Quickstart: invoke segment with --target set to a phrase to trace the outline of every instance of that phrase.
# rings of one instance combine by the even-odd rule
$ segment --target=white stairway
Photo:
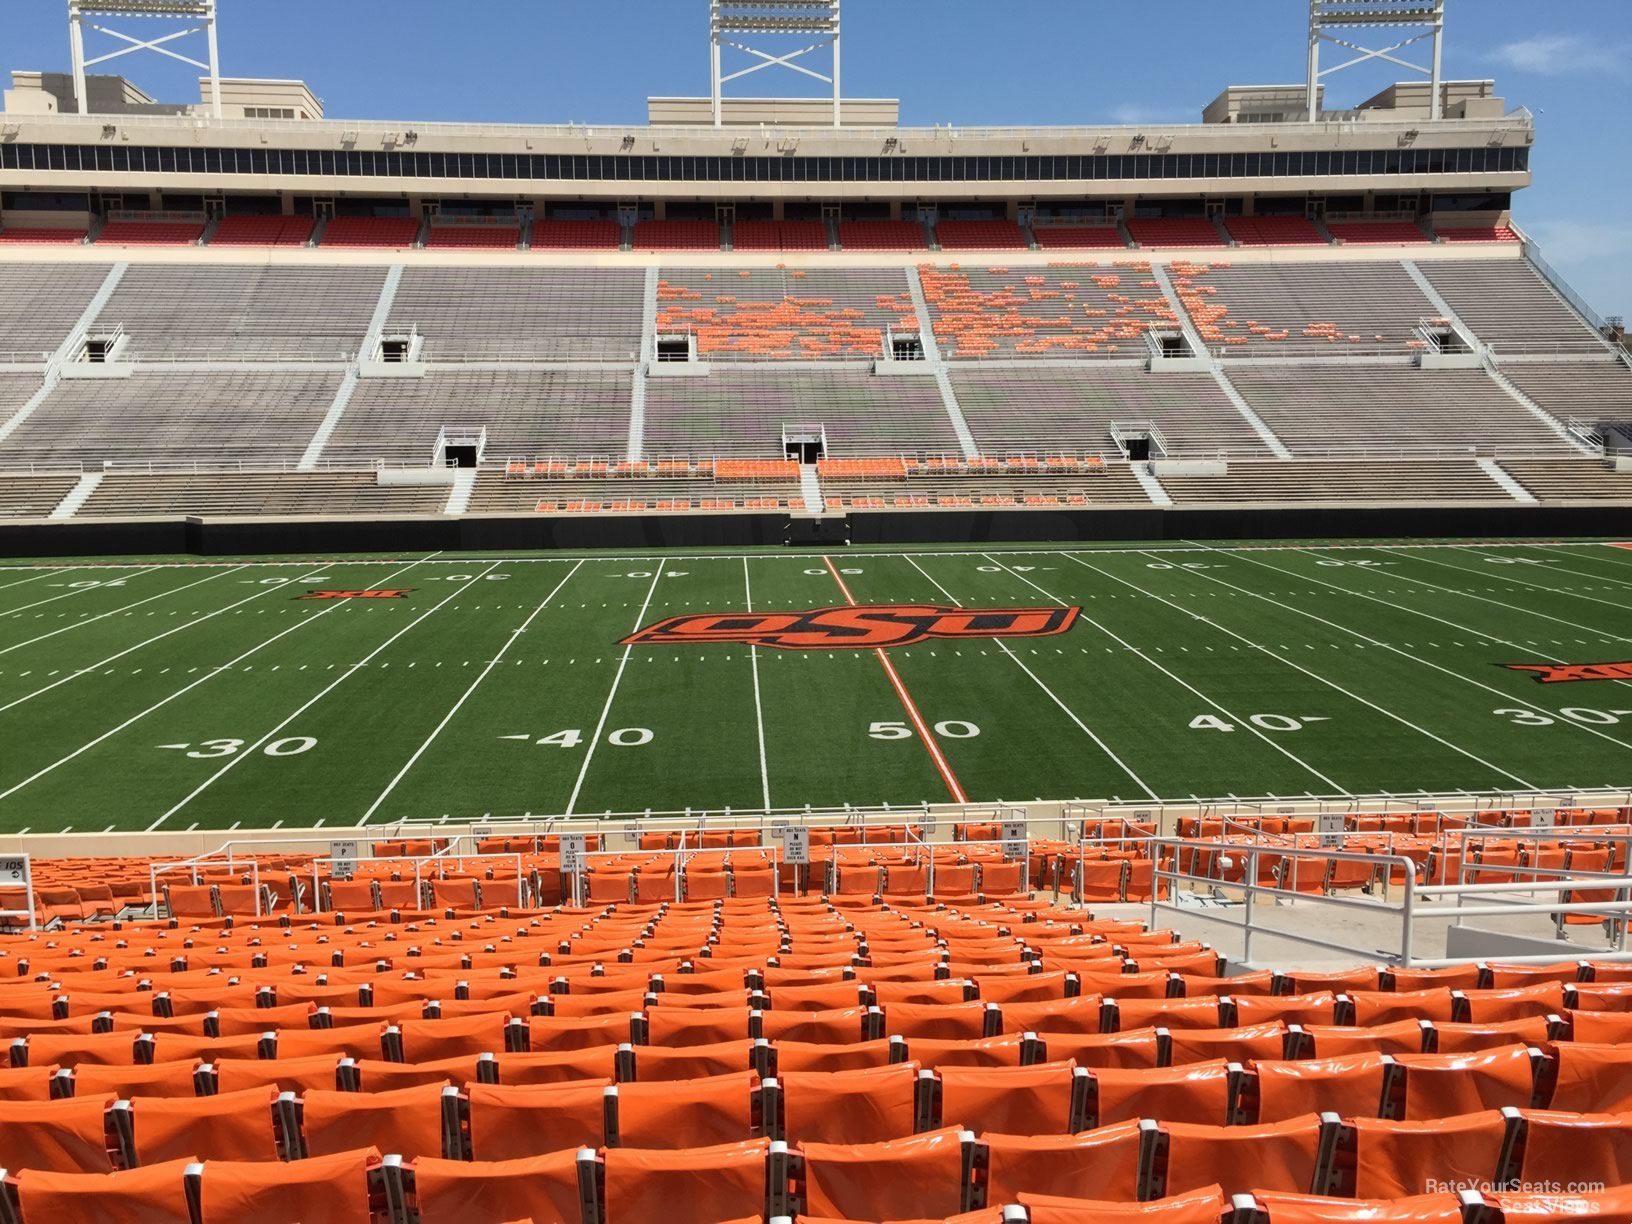
[[[816,464],[800,464],[800,481],[806,510],[812,513],[821,513],[825,508],[825,503],[821,493]]]

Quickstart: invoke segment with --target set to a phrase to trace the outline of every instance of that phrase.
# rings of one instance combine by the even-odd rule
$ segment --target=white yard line
[[[358,828],[367,824],[375,812],[452,720],[460,709],[519,638],[584,564],[581,560],[561,580],[510,636],[469,686],[357,822]],[[495,561],[488,572],[504,562]]]
[[[377,646],[356,664],[345,669],[339,676],[270,730],[241,750],[205,781],[148,826],[147,832],[155,831],[237,765],[246,760],[308,710],[357,673],[371,661],[403,636],[454,599],[462,595],[501,563],[493,562],[487,569],[472,577],[429,608],[419,614],[406,625]]]
[[[1246,718],[1237,715],[1098,621],[1081,611],[1079,617],[1193,694],[1200,700],[1258,738],[1304,770],[1333,788],[1335,793],[1348,797],[1352,792],[1295,754],[1259,729]],[[1006,567],[1001,567],[1061,606],[1067,606],[1064,601],[1032,580]],[[993,558],[987,558],[995,564],[1002,565]]]
[[[1601,542],[1595,546],[1599,551],[1579,556],[1562,550],[1570,545],[1547,544],[1536,541],[1528,546],[1538,550],[1557,553],[1580,560],[1600,562],[1614,568],[1632,571],[1632,550]],[[1605,581],[1624,582],[1623,579],[1604,578]]]
[[[250,567],[245,564],[237,569],[224,571],[185,585],[165,591],[124,606],[103,613],[35,637],[0,649],[0,655],[7,654],[14,650],[22,648],[97,622],[107,617],[117,615],[143,605],[193,588],[231,575]],[[112,657],[104,662],[121,657],[126,651]],[[196,621],[192,621],[187,624],[199,623]],[[188,627],[184,625],[177,628],[183,628]],[[239,602],[248,602],[247,599]],[[100,663],[92,666],[101,666]],[[159,640],[154,638],[149,641]],[[138,645],[145,645],[145,642]]]
[[[507,564],[571,564],[581,560],[591,562],[667,562],[713,560],[738,561],[745,555],[753,559],[803,562],[807,559],[789,552],[759,553],[736,551],[714,554],[584,554],[570,553],[523,556],[457,556],[440,559],[441,551],[422,558],[394,557],[277,560],[258,563],[310,567],[405,563],[468,566],[495,561]],[[1120,555],[1273,552],[1296,551],[1308,542],[1212,546],[1191,542],[1178,545],[1085,549],[1040,548],[998,549],[1003,555],[1019,557],[1055,557],[1077,555]],[[1373,541],[1345,540],[1322,546],[1345,551],[1367,551],[1379,548],[1395,551],[1445,550],[1470,547],[1467,543],[1406,542],[1380,544]],[[200,568],[217,568],[246,563],[237,559],[229,561],[98,563],[77,568],[144,570]],[[914,553],[855,550],[846,554],[856,561],[877,558],[905,559],[912,556],[982,557],[993,548],[981,550],[931,549]],[[1545,548],[1602,548],[1602,541],[1553,541],[1550,545],[1535,541],[1487,541],[1476,546],[1491,549]],[[37,567],[0,565],[0,573]]]
[[[1548,587],[1519,577],[1511,568],[1502,572],[1503,578],[1512,578],[1556,593],[1625,610],[1625,601],[1619,602],[1564,589]],[[1632,587],[1632,581],[1549,565],[1544,568],[1529,571],[1532,572],[1566,574],[1604,583]],[[1481,556],[1490,556],[1475,546],[1465,546],[1457,549],[1458,554],[1466,552]],[[1461,568],[1442,561],[1432,562],[1452,568]],[[1487,571],[1464,570],[1469,573],[1483,573]]]
[[[299,620],[288,628],[252,647],[224,665],[212,668],[199,678],[121,723],[55,762],[0,793],[0,801],[6,798],[95,747],[154,712],[233,667],[240,662],[288,635],[306,627],[345,605],[344,601],[334,601],[333,605]],[[419,562],[414,562],[394,572],[367,589],[375,589],[413,568]]]
[[[69,590],[58,595],[45,598],[27,604],[0,610],[0,618],[7,618],[57,601],[106,589],[105,585],[99,584]],[[135,577],[143,576],[138,573]]]
[[[1445,586],[1429,581],[1397,574],[1402,581],[1486,603],[1517,613],[1547,620],[1581,631],[1618,640],[1632,642],[1632,637],[1572,621],[1537,610],[1495,599],[1467,590]],[[1425,562],[1471,576],[1497,582],[1516,582],[1541,590],[1563,595],[1571,593],[1534,583],[1510,573],[1493,574],[1427,558],[1420,558]],[[1486,637],[1494,637],[1489,633],[1469,630]],[[1513,644],[1498,638],[1492,638],[1505,644]],[[1311,555],[1317,555],[1314,549],[1306,550]],[[1625,604],[1613,606],[1625,609]]]
[[[764,724],[757,651],[757,646],[750,644],[750,651],[759,762],[762,786],[762,809],[768,813],[771,809]],[[753,602],[748,560],[746,555],[743,559],[743,572],[745,589],[746,611],[753,612]]]
[[[583,763],[578,774],[564,814],[569,817],[573,815],[597,747],[604,732],[605,726],[633,648],[631,644],[624,648],[607,698],[600,715],[594,735],[588,744]],[[631,633],[636,633],[645,627],[647,614],[657,586],[662,577],[665,562],[660,559]]]
[[[1203,572],[1191,571],[1197,576],[1270,604],[1290,613],[1313,620],[1341,633],[1490,693],[1507,702],[1524,706],[1537,712],[1553,716],[1555,712],[1417,655],[1412,654],[1363,632],[1327,619],[1311,612],[1285,604],[1268,596],[1233,584]],[[1571,721],[1569,725],[1624,748],[1632,749],[1632,745],[1598,731],[1587,725]],[[1253,564],[1284,574],[1291,573],[1255,560]],[[1380,600],[1374,600],[1392,608],[1396,606]],[[1498,770],[1509,777],[1515,776],[1504,770]],[[1526,789],[1538,789],[1526,783]],[[1290,574],[1301,579],[1306,575]],[[1347,594],[1354,594],[1339,587]],[[1476,631],[1463,629],[1471,634]]]
[[[1069,706],[1001,639],[993,639],[995,645],[1016,664],[1063,713],[1119,768],[1152,800],[1158,799],[1157,793]],[[950,602],[961,608],[961,602],[952,595],[912,557],[907,557],[908,562],[924,576]]]
[[[66,568],[48,569],[29,578],[20,579],[16,581],[0,584],[0,590],[35,582],[54,575],[62,575],[76,572],[76,568]]]
[[[1433,740],[1472,761],[1519,784],[1525,791],[1538,789],[1524,779],[1418,725],[1406,718],[1353,692],[1316,672],[1221,624],[1113,574],[1072,557],[1074,562],[1158,601],[1184,612],[1232,637],[1269,658],[1295,670],[1425,737]],[[1232,585],[1199,571],[1186,571],[1226,586]],[[1276,603],[1267,597],[1257,596],[1267,602]],[[1332,625],[1346,634],[1350,631]],[[1352,634],[1358,638],[1366,635]]]
[[[1352,596],[1438,622],[1451,629],[1507,646],[1521,653],[1536,653],[1539,648],[1529,646],[1440,617],[1408,608],[1371,595],[1361,594],[1311,576],[1304,575],[1252,559],[1251,563],[1278,573],[1318,583]],[[1379,641],[1378,646],[1442,671],[1504,698],[1529,707],[1537,712],[1554,715],[1554,711],[1517,697],[1511,697],[1503,691],[1424,659],[1409,655],[1395,647]],[[1632,744],[1573,720],[1568,720],[1568,725],[1574,726],[1618,746],[1632,750]],[[1277,604],[1286,610],[1320,619],[1313,614],[1282,604]],[[1568,661],[1559,656],[1550,653],[1545,655],[1551,662],[1563,663]],[[1334,623],[1333,627],[1343,632],[1354,632]],[[1363,634],[1354,634],[1368,641],[1373,640]]]

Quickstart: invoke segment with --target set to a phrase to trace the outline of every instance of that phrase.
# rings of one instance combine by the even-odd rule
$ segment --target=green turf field
[[[1632,661],[1632,551],[1601,543],[1108,547],[1053,550],[787,552],[415,557],[332,561],[16,562],[0,567],[0,831],[379,825],[400,819],[948,802],[1321,795],[1632,786],[1632,678],[1541,682],[1503,665],[1610,664]],[[1072,627],[1053,636],[932,638],[887,649],[789,649],[736,642],[619,644],[637,630],[679,615],[800,613],[850,605],[1029,610],[1039,623],[1080,607]],[[989,622],[922,613],[942,627]],[[722,627],[772,626],[740,615]]]

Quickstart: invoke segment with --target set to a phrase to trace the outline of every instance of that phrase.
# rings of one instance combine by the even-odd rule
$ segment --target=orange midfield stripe
[[[947,788],[954,802],[966,805],[969,801],[960,783],[940,749],[912,698],[884,650],[878,647],[874,652],[882,666],[903,707]],[[854,607],[857,603],[829,556],[824,555],[823,561],[848,604]]]

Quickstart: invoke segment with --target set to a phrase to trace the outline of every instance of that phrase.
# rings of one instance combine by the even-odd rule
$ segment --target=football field
[[[1632,787],[1632,550],[1607,542],[1115,545],[1043,548],[485,555],[329,559],[24,561],[0,564],[0,832],[305,827],[559,815],[1076,799],[1166,799]]]

